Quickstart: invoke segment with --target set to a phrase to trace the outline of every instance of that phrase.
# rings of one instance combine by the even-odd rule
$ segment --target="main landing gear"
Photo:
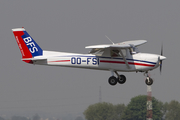
[[[145,72],[144,76],[145,75],[146,76],[146,80],[145,81],[146,85],[150,86],[151,85],[153,84],[153,79],[149,77],[148,72]]]
[[[124,84],[126,81],[126,77],[124,75],[120,75],[116,72],[118,71],[111,71],[112,75],[109,79],[108,81],[110,85],[114,86],[115,85],[118,83],[120,84]],[[117,76],[117,79],[114,75],[115,72]]]

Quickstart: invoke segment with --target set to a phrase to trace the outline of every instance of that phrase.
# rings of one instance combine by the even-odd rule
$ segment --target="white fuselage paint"
[[[130,68],[127,67],[122,57],[118,57],[102,56],[98,56],[91,54],[79,54],[62,52],[44,51],[43,52],[43,57],[45,57],[48,59],[46,60],[34,61],[34,64],[44,65],[55,66],[71,67],[80,68],[92,69],[103,70],[123,71],[127,72],[140,71],[148,71],[156,68],[159,66],[159,62],[158,58],[161,56],[159,55],[144,53],[138,53],[131,55],[130,54],[126,56],[126,59],[130,67]]]

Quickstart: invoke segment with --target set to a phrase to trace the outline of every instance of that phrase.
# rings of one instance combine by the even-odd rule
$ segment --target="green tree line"
[[[84,112],[84,113],[86,120],[146,120],[147,112],[147,96],[145,95],[138,95],[140,96],[133,97],[129,103],[130,104],[124,105],[126,104],[120,104],[114,105],[110,103],[104,102],[94,104],[89,106]],[[154,97],[152,97],[152,105],[153,111],[152,109],[153,115],[153,120],[180,120],[180,103],[177,101],[173,100],[168,103],[169,102],[163,103],[163,102],[158,100]]]
[[[36,114],[31,118],[30,118],[22,116],[12,116],[11,119],[6,119],[2,117],[0,117],[0,120],[40,120],[41,119],[39,115],[37,114]]]

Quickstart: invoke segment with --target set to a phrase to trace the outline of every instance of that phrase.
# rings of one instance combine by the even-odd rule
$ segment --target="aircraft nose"
[[[160,56],[160,60],[165,60],[167,58],[164,56]]]

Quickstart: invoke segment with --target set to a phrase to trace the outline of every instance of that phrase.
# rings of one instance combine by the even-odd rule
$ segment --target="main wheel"
[[[111,76],[108,81],[110,85],[114,86],[115,85],[117,84],[117,78],[113,76]]]
[[[126,82],[126,77],[124,75],[120,75],[120,78],[117,79],[118,83],[123,84]]]
[[[146,85],[150,85],[149,86],[153,84],[153,79],[149,77],[147,77],[145,81]]]

